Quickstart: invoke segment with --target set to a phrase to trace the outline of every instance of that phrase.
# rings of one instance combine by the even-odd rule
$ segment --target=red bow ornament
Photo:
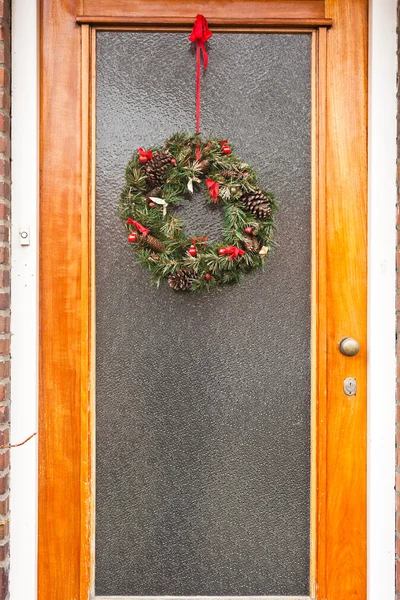
[[[208,55],[205,48],[205,42],[212,37],[212,33],[208,27],[208,23],[206,19],[203,15],[197,14],[195,22],[191,34],[188,41],[195,43],[200,46],[203,54],[203,65],[206,70],[208,63]]]
[[[244,255],[245,255],[245,251],[240,248],[236,246],[227,246],[229,247],[219,249],[218,254],[222,256],[225,255],[229,257],[228,260],[232,260]]]
[[[127,225],[132,225],[145,237],[150,233],[150,229],[149,229],[145,227],[135,220],[131,218],[129,218],[126,222]]]
[[[147,151],[143,148],[139,148],[138,151],[139,156],[139,160],[142,164],[146,162],[153,157],[153,154],[151,150]]]
[[[213,203],[218,203],[219,201],[218,195],[219,189],[219,183],[218,183],[211,179],[206,179],[206,184],[208,188],[210,197],[211,197]]]

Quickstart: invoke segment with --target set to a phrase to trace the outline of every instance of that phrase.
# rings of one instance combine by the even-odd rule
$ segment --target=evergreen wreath
[[[122,192],[120,203],[120,216],[125,221],[129,242],[133,247],[138,260],[150,273],[157,286],[164,277],[174,290],[194,292],[208,290],[223,284],[239,282],[247,271],[263,267],[265,257],[273,245],[275,203],[274,194],[258,187],[256,175],[251,167],[233,154],[227,140],[203,139],[197,134],[177,133],[167,140],[164,146],[145,150],[141,147],[128,164],[126,170],[126,186]],[[195,188],[204,187],[207,201],[221,206],[224,214],[222,242],[209,244],[206,236],[184,234],[183,221],[172,210],[189,198]]]

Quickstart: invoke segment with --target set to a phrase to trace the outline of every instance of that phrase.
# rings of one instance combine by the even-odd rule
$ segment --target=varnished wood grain
[[[328,32],[327,43],[326,206],[326,228],[327,262],[326,278],[327,294],[327,436],[326,459],[327,487],[325,553],[326,591],[320,596],[329,600],[366,600],[366,475],[367,341],[367,129],[368,0],[327,0],[327,16],[333,18],[335,26]],[[353,358],[343,356],[338,349],[338,342],[345,336],[355,337],[361,344],[361,353]],[[348,376],[356,377],[358,390],[355,397],[344,396],[343,381]]]
[[[128,17],[157,19],[172,18],[179,22],[183,17],[193,20],[197,13],[202,12],[211,23],[216,19],[224,20],[234,14],[243,19],[262,19],[266,18],[277,19],[294,19],[298,18],[305,19],[320,19],[325,17],[324,0],[204,0],[200,1],[194,0],[155,0],[144,2],[140,0],[132,0],[128,2],[124,0],[84,0],[84,11],[75,16],[87,15],[103,17],[124,18]]]
[[[38,555],[38,597],[42,600],[70,600],[79,598],[81,529],[81,491],[80,487],[82,358],[81,351],[82,329],[81,265],[82,259],[81,228],[81,84],[80,75],[81,53],[81,30],[75,23],[76,10],[82,10],[81,3],[73,0],[41,0],[40,58],[41,62],[40,85],[40,268],[39,409],[39,532]]]
[[[208,20],[210,26],[215,30],[219,30],[221,27],[234,26],[240,29],[251,26],[261,26],[273,28],[307,28],[328,27],[332,26],[332,19],[294,18],[270,18],[250,17],[244,16],[240,19],[227,16],[226,18],[214,18]],[[86,15],[88,16],[78,16],[75,21],[79,24],[84,24],[109,26],[122,25],[175,25],[180,24],[188,26],[184,30],[191,30],[193,23],[193,17],[180,17],[182,18],[167,17],[161,18],[157,15],[141,17],[124,17],[102,16]]]
[[[76,26],[76,15],[108,17],[99,27],[130,23],[126,18],[141,19],[134,28],[151,26],[145,20],[168,27],[172,15],[176,28],[189,26],[188,10],[209,15],[222,30],[266,30],[265,19],[280,24],[279,31],[284,31],[283,19],[335,23],[331,30],[320,28],[314,32],[313,141],[313,266],[313,395],[316,401],[313,414],[312,547],[311,591],[320,600],[365,600],[366,496],[366,201],[367,172],[366,155],[366,81],[367,0],[328,0],[326,16],[321,2],[266,2],[247,0],[229,2],[229,21],[225,20],[227,2],[154,2],[150,3],[103,0],[73,0],[41,0],[41,78],[40,317],[39,600],[86,600],[93,583],[93,507],[92,450],[94,377],[93,371],[94,343],[94,284],[93,227],[91,201],[94,189],[94,98],[95,72],[93,66],[95,40],[88,25]],[[357,358],[345,358],[338,352],[337,342],[347,334],[360,340],[363,350]],[[355,375],[359,391],[351,400],[343,395],[343,378]],[[176,17],[171,12],[171,7],[188,6]],[[304,24],[298,29],[287,25],[286,31],[308,30]]]

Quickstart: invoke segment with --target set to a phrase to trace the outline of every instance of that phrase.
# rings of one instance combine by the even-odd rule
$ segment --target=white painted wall
[[[395,449],[394,445],[395,427],[395,314],[396,176],[396,119],[397,103],[396,99],[397,45],[396,31],[397,9],[397,0],[371,0],[370,5],[370,91],[369,100],[370,112],[369,135],[369,186],[370,194],[369,217],[369,311],[368,315],[369,337],[368,374],[369,378],[368,411],[368,594],[369,600],[392,600],[395,596],[395,558],[394,554],[395,510],[394,480],[395,476]]]
[[[369,409],[368,524],[369,532],[368,555],[368,600],[394,600],[394,484],[395,352],[394,338],[395,326],[395,214],[396,192],[396,6],[397,0],[371,0],[370,57],[370,153],[369,310]],[[12,443],[18,443],[37,429],[37,232],[38,174],[38,96],[37,9],[33,0],[13,0],[12,151],[12,266]],[[11,491],[11,600],[36,600],[37,482],[37,437],[23,447],[12,450]],[[30,226],[31,246],[19,246],[19,227]]]
[[[35,0],[13,0],[12,5],[12,211],[12,309],[11,374],[12,380],[11,443],[21,442],[37,429],[37,284],[38,246],[37,242],[38,200],[38,52],[37,9]],[[36,596],[37,568],[36,554],[37,540],[37,436],[24,445],[11,450],[12,471],[11,478],[11,555],[10,596],[14,599],[34,600]],[[30,246],[21,247],[19,241],[19,227],[30,227]]]

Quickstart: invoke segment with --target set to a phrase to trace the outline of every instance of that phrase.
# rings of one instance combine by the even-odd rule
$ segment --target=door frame
[[[383,587],[392,585],[394,569],[393,549],[389,543],[390,538],[394,539],[393,495],[394,453],[384,441],[389,439],[388,428],[394,426],[394,384],[390,384],[390,366],[394,364],[389,350],[394,330],[394,318],[390,319],[391,293],[394,299],[394,279],[390,274],[390,267],[385,274],[378,268],[377,257],[393,265],[395,243],[390,233],[393,226],[393,215],[388,202],[387,210],[379,222],[379,227],[371,220],[370,247],[374,253],[370,261],[370,338],[387,350],[376,353],[369,365],[370,385],[378,385],[378,368],[384,357],[389,376],[385,382],[387,404],[382,414],[382,380],[378,387],[370,389],[370,410],[378,419],[370,423],[370,506],[374,507],[369,520],[370,541],[374,541],[369,560],[369,573],[370,591],[378,594],[377,582],[379,576],[379,598],[390,597],[390,587],[384,592]],[[27,38],[34,40],[36,36],[35,19],[27,16],[26,6],[22,11],[23,0],[14,0],[13,63],[13,122],[14,126],[13,173],[14,184],[13,189],[13,262],[14,268],[13,313],[15,324],[18,318],[19,326],[13,325],[13,379],[27,378],[24,324],[32,334],[28,342],[33,353],[29,355],[29,371],[34,381],[36,366],[35,322],[28,322],[27,306],[29,315],[36,315],[36,300],[27,301],[26,294],[16,280],[18,268],[29,254],[35,277],[36,237],[33,237],[31,246],[24,255],[17,242],[18,219],[25,215],[27,198],[22,189],[22,181],[26,181],[26,136],[22,139],[21,131],[26,122],[37,123],[37,116],[32,106],[18,105],[17,99],[26,97],[28,82],[32,83],[32,77],[27,77],[27,71],[37,73],[31,42],[27,45]],[[371,156],[371,216],[381,210],[382,181],[387,183],[385,188],[395,207],[395,191],[389,183],[394,174],[396,153],[393,137],[395,118],[395,89],[393,81],[395,51],[390,55],[395,37],[393,31],[391,37],[392,44],[388,43],[388,18],[393,16],[394,0],[387,1],[388,15],[382,15],[382,1],[378,12],[377,2],[373,3],[372,41],[384,36],[385,41],[376,60],[372,62],[372,94],[371,133],[372,137]],[[21,460],[22,454],[15,451],[12,478],[12,545],[11,586],[12,600],[35,598],[35,578],[30,567],[36,564],[35,555],[36,503],[28,500],[36,497],[34,453],[25,454],[26,462]],[[21,388],[13,396],[13,441],[17,443],[19,434],[28,425],[35,425],[36,395],[32,387],[25,389],[26,395],[21,404]],[[388,310],[382,327],[381,309],[376,301],[383,283],[387,294]],[[29,139],[34,147],[37,142],[37,129],[31,126],[28,130]],[[33,162],[29,166],[33,182],[37,177],[37,165]],[[32,575],[26,580],[20,576],[28,564]],[[393,104],[388,108],[387,89],[393,89]],[[31,235],[36,229],[35,214],[30,214]],[[379,76],[382,64],[386,64],[384,87]],[[390,147],[382,139],[382,130],[393,141]],[[378,471],[377,464],[383,462],[387,467],[383,473]],[[382,581],[382,564],[389,578]],[[380,484],[378,496],[374,485],[379,479]],[[379,322],[379,330],[374,324],[374,314]],[[380,555],[379,565],[372,557]],[[30,408],[28,420],[26,413],[27,404]],[[382,495],[382,484],[387,493]],[[26,545],[26,534],[31,543]],[[375,77],[379,83],[374,86]],[[382,111],[386,118],[382,121]],[[379,183],[380,189],[374,193]]]

